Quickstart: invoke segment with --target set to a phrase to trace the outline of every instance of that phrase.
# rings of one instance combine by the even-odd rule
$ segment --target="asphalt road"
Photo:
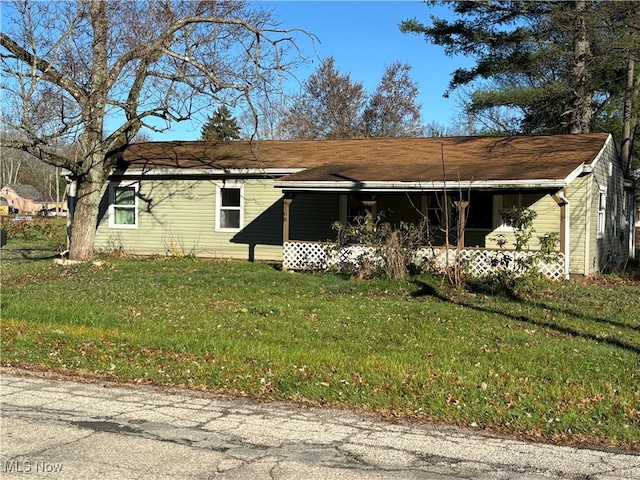
[[[0,478],[101,479],[388,479],[471,479],[508,480],[580,479],[585,480],[640,479],[640,456],[625,452],[604,451],[535,444],[482,435],[474,431],[411,423],[391,423],[370,415],[363,415],[332,409],[306,408],[277,403],[255,403],[245,400],[228,400],[213,396],[182,391],[167,392],[144,386],[125,387],[103,382],[90,384],[57,379],[9,374],[5,371],[0,380],[1,415]]]

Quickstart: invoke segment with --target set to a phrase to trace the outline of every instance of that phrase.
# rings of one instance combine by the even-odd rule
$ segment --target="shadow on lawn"
[[[3,261],[20,261],[24,260],[31,261],[38,261],[51,260],[56,258],[60,258],[60,254],[59,250],[45,247],[21,248],[9,248],[3,247],[0,251],[0,256]]]
[[[588,321],[605,324],[618,328],[634,330],[640,330],[640,323],[634,326],[630,324],[619,322],[605,318],[584,314],[570,308],[564,308],[541,302],[526,301],[521,299],[515,299],[521,303],[526,303],[527,305],[556,312],[562,314],[582,319]]]
[[[640,348],[638,344],[625,342],[615,338],[603,337],[582,331],[577,330],[566,326],[561,326],[549,321],[540,320],[524,315],[518,315],[495,308],[475,304],[461,300],[453,299],[436,290],[433,286],[418,280],[414,280],[414,284],[418,287],[418,290],[412,293],[412,297],[418,298],[426,296],[434,297],[444,302],[462,306],[480,312],[500,315],[511,320],[523,322],[540,327],[544,327],[549,328],[561,333],[575,337],[579,337],[614,346],[640,355]],[[518,299],[518,302],[525,303],[530,306],[556,312],[559,314],[570,315],[577,319],[602,323],[606,323],[614,326],[634,330],[639,328],[606,319],[591,317],[578,312],[567,309],[560,308],[542,303],[532,302],[528,302]]]

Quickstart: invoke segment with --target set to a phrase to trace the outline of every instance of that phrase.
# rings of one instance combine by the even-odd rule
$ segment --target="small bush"
[[[640,282],[640,260],[637,258],[630,260],[619,268],[615,273],[625,280],[633,282]]]
[[[504,250],[507,242],[505,236],[500,233],[494,240],[501,250],[494,261],[495,273],[480,279],[475,279],[467,284],[474,290],[494,295],[501,294],[513,298],[527,298],[534,292],[542,277],[539,272],[538,266],[540,262],[552,261],[559,241],[559,235],[556,231],[539,237],[540,250],[533,255],[522,257],[513,256]],[[501,213],[506,224],[512,227],[515,237],[514,249],[516,253],[528,250],[530,240],[535,232],[533,222],[537,213],[525,207],[514,207],[511,209]]]
[[[2,227],[7,233],[7,239],[13,243],[46,244],[52,245],[62,250],[66,248],[67,239],[66,234],[66,220],[62,219],[38,217],[32,220],[15,221],[13,217],[3,217],[2,222]]]
[[[335,268],[343,272],[347,272],[360,279],[371,278],[380,278],[393,279],[406,278],[410,273],[414,273],[417,267],[414,262],[415,251],[424,244],[427,234],[426,223],[417,224],[402,222],[398,225],[393,225],[382,221],[382,213],[375,220],[365,217],[357,217],[351,225],[345,225],[336,221],[332,226],[337,232],[337,245],[335,249],[340,250],[351,245],[361,245],[367,247],[373,247],[375,253],[364,253],[356,259],[338,264]]]

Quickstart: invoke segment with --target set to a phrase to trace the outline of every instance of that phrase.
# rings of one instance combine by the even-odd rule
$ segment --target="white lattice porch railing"
[[[286,242],[283,246],[283,268],[289,270],[303,271],[314,270],[324,270],[330,268],[340,268],[344,266],[357,266],[361,262],[366,260],[370,264],[382,263],[383,259],[374,248],[360,245],[352,245],[340,248],[336,245],[306,242]],[[464,249],[459,251],[460,259],[466,273],[472,276],[483,276],[497,272],[499,269],[510,270],[517,274],[528,259],[539,252],[520,252],[505,250],[471,249]],[[413,263],[420,266],[426,266],[435,271],[444,272],[448,265],[454,265],[458,252],[454,247],[448,250],[448,262],[446,249],[442,247],[431,247],[417,250],[413,259]],[[564,278],[564,254],[558,252],[552,256],[552,260],[547,262],[538,261],[536,266],[539,272],[551,279],[558,280]]]

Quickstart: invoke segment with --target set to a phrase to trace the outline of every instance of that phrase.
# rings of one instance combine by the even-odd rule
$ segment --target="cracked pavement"
[[[305,479],[469,479],[474,478],[508,480],[582,479],[587,480],[640,479],[640,455],[629,452],[605,451],[531,443],[484,435],[476,431],[417,423],[384,421],[375,416],[334,409],[310,408],[278,403],[256,403],[242,399],[227,400],[212,395],[186,391],[164,391],[148,386],[124,386],[102,381],[88,384],[53,378],[3,374],[0,381],[1,414],[0,479],[27,478],[37,475],[57,479]]]

